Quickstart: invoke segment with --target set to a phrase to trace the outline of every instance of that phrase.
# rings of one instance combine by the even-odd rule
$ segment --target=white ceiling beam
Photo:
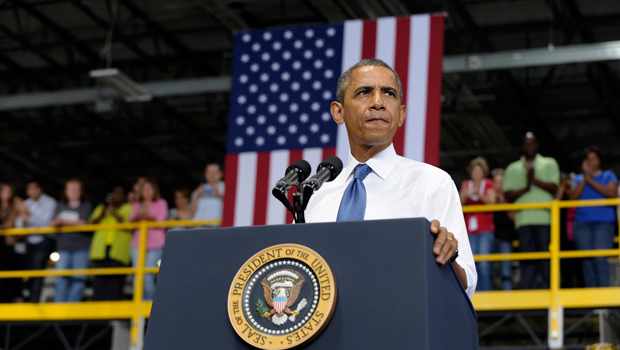
[[[542,66],[588,62],[620,60],[620,41],[609,42],[558,47],[551,50],[547,49],[536,49],[490,53],[474,55],[459,55],[444,57],[443,62],[443,73],[473,72],[485,70],[520,68],[534,66]],[[116,92],[106,87],[98,90],[94,89],[72,89],[50,92],[42,92],[0,96],[0,111],[14,110],[89,103],[93,103],[100,98],[121,98]],[[226,76],[188,79],[172,81],[146,82],[139,84],[154,97],[164,97],[226,92],[231,90],[231,76]]]
[[[539,66],[544,66],[588,62],[616,60],[620,59],[620,41],[608,42],[545,48],[477,54],[473,55],[459,55],[444,57],[443,64],[443,73],[472,72],[487,70],[509,69]]]

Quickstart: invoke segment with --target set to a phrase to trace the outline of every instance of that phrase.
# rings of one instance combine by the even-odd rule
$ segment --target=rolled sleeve
[[[473,256],[467,233],[459,195],[453,181],[446,175],[447,178],[442,179],[437,187],[432,192],[427,194],[429,214],[427,220],[438,220],[443,228],[444,227],[453,234],[458,242],[458,247],[459,255],[455,261],[466,271],[467,283],[466,293],[471,298],[474,294],[477,282],[477,273]]]

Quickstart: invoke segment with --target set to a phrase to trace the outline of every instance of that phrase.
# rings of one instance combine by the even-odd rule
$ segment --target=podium
[[[430,233],[430,223],[424,218],[229,228],[181,230],[168,233],[144,345],[145,350],[174,349],[256,349],[240,338],[231,325],[227,309],[227,302],[232,281],[245,262],[256,253],[268,247],[284,243],[298,244],[309,248],[321,255],[330,266],[336,280],[338,297],[333,316],[322,333],[310,342],[302,345],[303,349],[418,349],[423,350],[478,349],[477,319],[473,308],[450,263],[443,266],[436,264],[432,249],[435,236]]]

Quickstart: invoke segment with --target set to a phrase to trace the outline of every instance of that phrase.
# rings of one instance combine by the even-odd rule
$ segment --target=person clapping
[[[90,250],[90,258],[96,268],[121,267],[129,265],[130,260],[131,234],[129,230],[115,229],[104,229],[95,231]],[[99,204],[95,209],[89,220],[92,224],[115,224],[128,222],[132,209],[132,205],[126,202],[125,193],[123,187],[116,186],[106,199],[105,203]],[[97,301],[106,300],[120,300],[122,295],[122,289],[125,278],[125,275],[101,275],[95,277],[93,287],[94,291],[93,300]]]

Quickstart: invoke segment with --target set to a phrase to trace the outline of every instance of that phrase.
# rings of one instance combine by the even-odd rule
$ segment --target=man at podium
[[[347,166],[336,179],[323,185],[310,200],[305,214],[306,222],[318,222],[368,220],[423,217],[431,221],[431,231],[438,235],[433,249],[437,263],[444,264],[451,260],[462,284],[470,298],[474,294],[477,278],[473,257],[467,236],[461,204],[457,190],[450,176],[442,170],[427,164],[407,159],[396,154],[392,140],[398,128],[403,125],[406,114],[406,106],[402,104],[402,86],[398,75],[388,64],[378,59],[365,59],[354,65],[342,74],[338,82],[337,100],[331,103],[331,113],[335,122],[346,127],[350,146]]]

